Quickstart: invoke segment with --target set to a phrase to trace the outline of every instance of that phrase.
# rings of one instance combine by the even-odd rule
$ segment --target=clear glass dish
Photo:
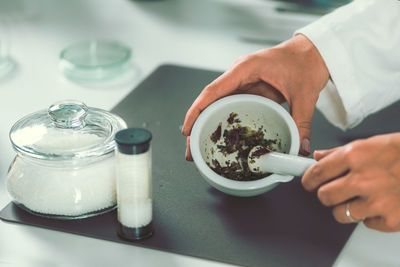
[[[59,66],[62,73],[69,79],[73,81],[86,83],[106,81],[118,77],[129,69],[131,57],[131,49],[125,45],[115,41],[107,40],[91,40],[73,44],[65,48],[61,53]]]
[[[17,154],[9,169],[7,179],[7,189],[13,200],[20,207],[34,214],[46,217],[60,219],[72,219],[88,217],[104,213],[115,208],[116,204],[116,189],[114,169],[114,153],[116,145],[114,139],[115,133],[126,127],[126,123],[119,117],[104,110],[88,107],[81,102],[70,100],[54,103],[46,110],[42,110],[31,114],[17,121],[10,131],[10,140]]]
[[[0,20],[0,81],[8,77],[14,71],[16,67],[16,63],[12,57],[11,57],[9,52],[10,50],[10,28],[4,20]],[[1,18],[1,13],[0,16]]]
[[[10,75],[15,68],[16,65],[13,59],[9,57],[1,57],[0,55],[0,80],[7,77],[9,75]]]

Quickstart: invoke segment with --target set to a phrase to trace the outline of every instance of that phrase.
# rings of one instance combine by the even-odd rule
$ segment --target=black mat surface
[[[131,244],[246,266],[331,266],[356,225],[342,225],[335,222],[329,209],[322,206],[313,194],[307,193],[302,189],[299,178],[295,178],[292,182],[280,185],[273,190],[260,196],[248,198],[240,198],[227,195],[214,189],[207,184],[196,170],[194,164],[184,161],[185,138],[181,136],[179,127],[183,122],[186,111],[202,88],[218,76],[218,72],[168,65],[159,68],[125,98],[112,111],[122,116],[131,127],[147,127],[153,134],[153,178],[154,222],[155,234],[151,239]],[[102,239],[125,243],[116,234],[116,212],[87,219],[72,221],[60,221],[41,218],[29,214],[10,203],[0,214],[3,220],[42,227]],[[369,118],[358,127],[345,133],[331,126],[317,111],[314,117],[312,143],[312,148],[327,148],[343,144],[354,139],[366,137],[379,133],[399,131],[398,123],[394,123],[400,111],[400,105],[396,104]]]

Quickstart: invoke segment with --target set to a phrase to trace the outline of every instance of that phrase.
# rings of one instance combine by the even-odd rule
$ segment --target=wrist
[[[314,93],[319,94],[329,81],[330,75],[324,60],[318,50],[315,46],[306,36],[301,34],[297,34],[292,38],[285,42],[277,46],[277,48],[281,48],[287,51],[291,56],[292,61],[294,61],[295,65],[298,69],[298,73],[299,77],[303,77],[303,79],[307,79]]]

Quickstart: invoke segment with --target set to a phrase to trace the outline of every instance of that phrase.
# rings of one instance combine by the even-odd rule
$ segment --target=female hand
[[[296,35],[295,37],[275,47],[259,51],[253,54],[247,55],[242,57],[223,74],[205,88],[191,106],[186,115],[182,131],[183,135],[187,136],[186,160],[192,160],[189,148],[190,134],[193,125],[200,113],[208,106],[215,101],[225,96],[245,93],[263,96],[271,99],[279,103],[287,101],[291,110],[291,114],[299,130],[301,145],[300,153],[304,155],[308,155],[310,151],[310,134],[311,121],[317,100],[320,92],[326,84],[329,78],[329,73],[321,56],[313,44],[304,35]]]
[[[309,191],[317,190],[318,198],[324,205],[333,207],[333,214],[336,220],[341,223],[350,223],[352,218],[357,221],[363,220],[367,227],[386,232],[400,231],[400,133],[380,135],[371,138],[355,141],[343,146],[331,149],[314,152],[314,158],[319,161],[307,170],[302,179],[303,187]],[[347,205],[351,217],[346,215],[346,205]]]

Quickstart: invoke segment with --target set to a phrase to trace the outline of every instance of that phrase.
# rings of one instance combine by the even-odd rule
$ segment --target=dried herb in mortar
[[[240,124],[240,120],[237,113],[232,112],[227,120],[229,127],[223,131],[223,142],[220,142],[217,146],[218,151],[222,153],[226,156],[237,152],[236,161],[231,162],[228,159],[225,163],[226,166],[221,166],[221,163],[214,158],[211,163],[207,162],[208,166],[217,173],[229,179],[240,181],[249,181],[261,179],[269,175],[270,174],[255,173],[251,172],[247,162],[249,153],[252,148],[256,146],[263,146],[254,152],[252,156],[260,156],[271,151],[275,151],[273,145],[281,146],[277,139],[266,139],[264,135],[263,126],[256,130],[249,127],[242,127]],[[216,130],[211,134],[210,138],[215,144],[220,140],[221,136],[222,127],[220,123]]]

